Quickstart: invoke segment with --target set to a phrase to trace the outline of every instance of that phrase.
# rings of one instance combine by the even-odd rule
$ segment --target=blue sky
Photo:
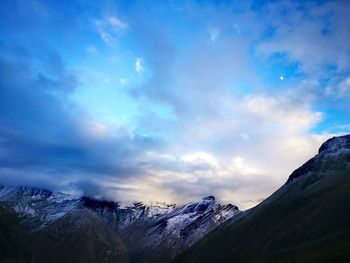
[[[77,192],[100,198],[149,201],[186,202],[214,193],[222,202],[232,202],[243,208],[251,207],[283,184],[292,171],[317,152],[320,143],[331,136],[348,133],[350,128],[350,31],[348,25],[349,1],[97,1],[4,1],[0,6],[0,183],[12,185],[24,184],[69,192]]]

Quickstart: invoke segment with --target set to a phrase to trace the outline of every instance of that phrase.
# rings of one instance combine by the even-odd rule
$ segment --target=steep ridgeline
[[[175,262],[208,262],[212,263],[219,262],[308,262],[350,262],[350,135],[330,139],[321,146],[317,155],[291,174],[286,183],[270,197],[257,206],[245,212],[244,216],[229,220],[213,231],[175,259]]]
[[[237,207],[231,204],[225,205],[218,204],[213,196],[209,196],[198,202],[180,206],[157,203],[150,205],[145,205],[139,202],[131,203],[126,203],[106,201],[101,201],[85,197],[76,196],[34,188],[22,187],[0,187],[0,201],[17,213],[21,223],[34,240],[32,248],[35,262],[113,262],[117,257],[120,262],[152,262],[156,259],[166,263],[226,220],[236,216],[241,213]],[[85,251],[81,261],[76,261],[75,256],[81,250]]]

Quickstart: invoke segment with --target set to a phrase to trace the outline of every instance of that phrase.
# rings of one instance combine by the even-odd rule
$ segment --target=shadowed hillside
[[[93,213],[85,208],[63,217],[48,227],[40,231],[33,234],[34,248],[34,262],[68,262],[85,263],[102,262],[109,263],[116,262],[125,263],[129,262],[128,253],[122,241],[114,231]]]
[[[211,233],[177,258],[176,262],[304,262],[350,262],[350,256],[350,135],[331,139],[322,145],[319,154],[293,173],[285,185],[258,206],[246,212],[245,216],[234,222],[228,222],[215,231]]]
[[[0,204],[0,263],[30,262],[31,258],[31,251],[29,239],[27,234],[20,223],[20,220],[14,210],[1,203]]]

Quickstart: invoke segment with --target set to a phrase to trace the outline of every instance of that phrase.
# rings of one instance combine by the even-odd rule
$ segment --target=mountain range
[[[214,196],[208,196],[197,202],[178,206],[174,204],[157,203],[146,205],[140,202],[128,203],[96,200],[85,196],[75,196],[36,188],[22,187],[0,187],[0,202],[2,202],[2,215],[16,217],[16,226],[29,242],[26,249],[32,253],[31,262],[116,262],[150,262],[160,259],[165,262],[169,261],[227,219],[240,215],[241,211],[235,206],[230,204],[224,205],[217,203]],[[75,259],[78,254],[80,259]]]
[[[76,196],[29,187],[0,187],[0,262],[170,262],[303,262],[350,262],[350,135],[330,138],[320,148],[318,154],[292,173],[284,185],[257,206],[245,211],[240,211],[237,206],[229,204],[225,205],[218,204],[213,196],[206,197],[199,201],[179,206],[174,204],[156,203],[146,205],[140,202],[129,203],[98,200],[83,196]]]

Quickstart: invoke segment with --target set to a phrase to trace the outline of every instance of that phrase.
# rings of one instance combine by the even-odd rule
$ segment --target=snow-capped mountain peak
[[[343,135],[345,136],[334,137],[328,140],[322,144],[319,150],[319,155],[322,157],[332,157],[337,156],[343,153],[350,153],[350,135]]]
[[[111,225],[116,229],[122,230],[137,222],[146,221],[153,221],[155,226],[162,221],[167,220],[167,229],[180,228],[195,221],[200,217],[215,212],[216,214],[216,221],[225,220],[232,216],[240,210],[237,207],[230,204],[223,206],[217,203],[214,196],[208,196],[203,198],[198,202],[189,203],[184,205],[167,204],[158,202],[146,205],[141,202],[136,202],[130,203],[99,200],[83,196],[75,196],[58,192],[52,192],[44,189],[25,187],[0,187],[0,201],[5,202],[17,212],[25,223],[28,221],[35,225],[36,229],[40,229],[75,210],[86,208],[92,210],[106,222]],[[223,212],[222,216],[217,216],[217,211]]]

